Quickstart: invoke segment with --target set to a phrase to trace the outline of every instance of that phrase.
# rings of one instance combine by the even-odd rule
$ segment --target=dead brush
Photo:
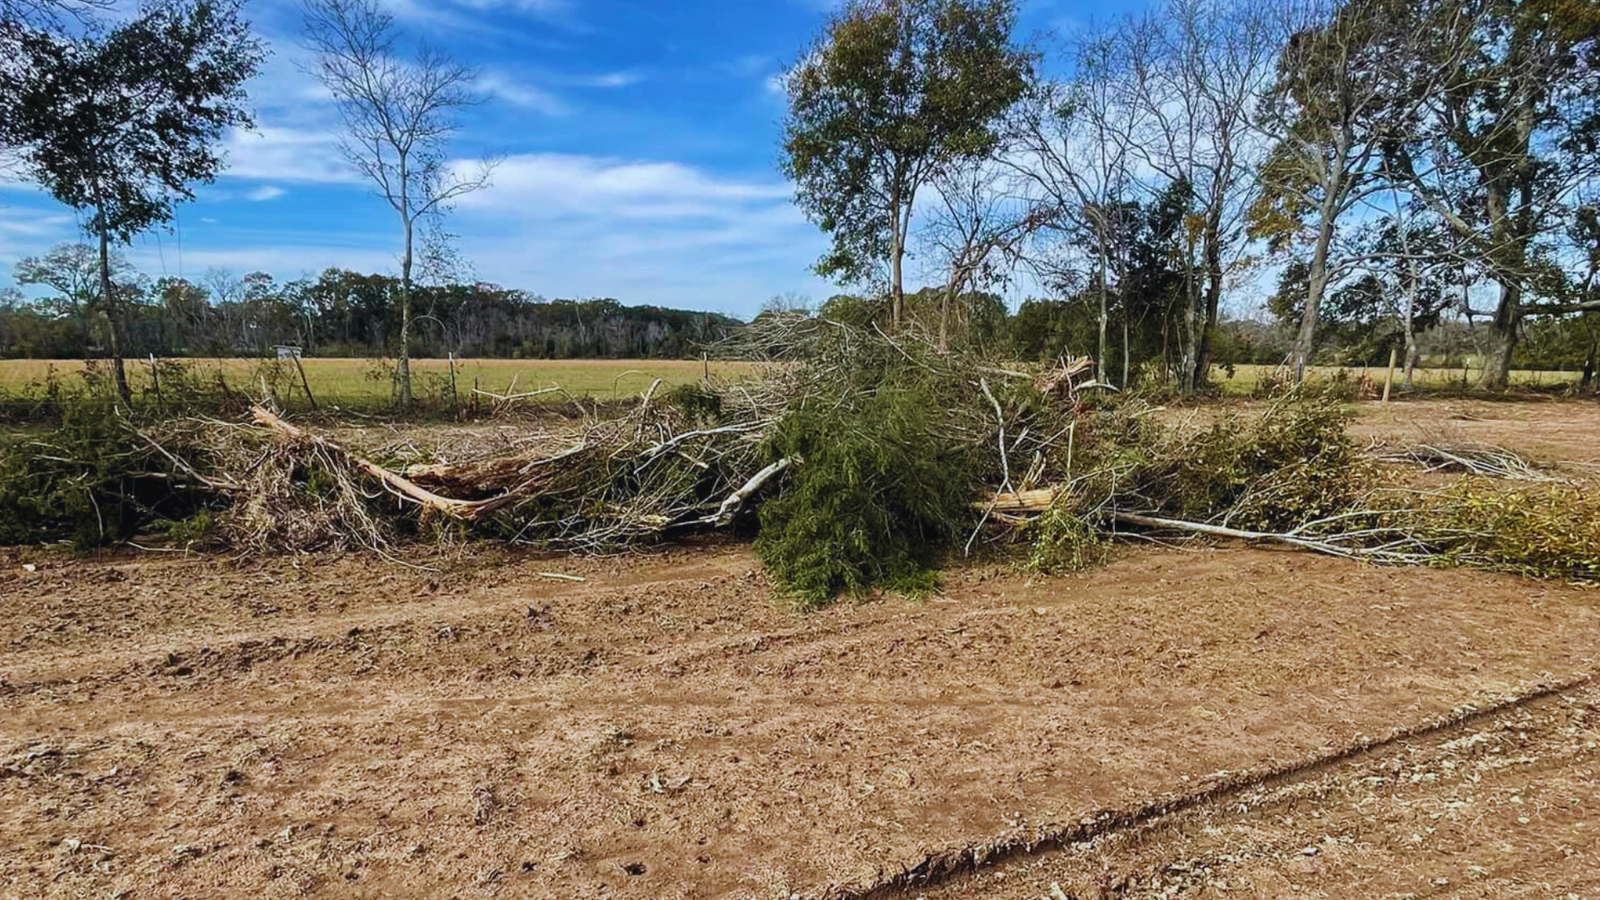
[[[1521,481],[1551,483],[1563,480],[1542,470],[1517,453],[1507,448],[1475,441],[1446,439],[1412,444],[1400,447],[1380,446],[1373,448],[1372,455],[1376,460],[1392,463],[1409,463],[1422,466],[1426,472],[1450,472]]]
[[[230,549],[303,552],[360,548],[384,553],[399,536],[386,507],[394,506],[393,499],[361,482],[340,459],[318,444],[279,441],[253,427],[211,419],[172,420],[140,431],[148,441],[197,475],[203,467],[207,484],[219,492],[219,508],[212,516],[211,540]]]

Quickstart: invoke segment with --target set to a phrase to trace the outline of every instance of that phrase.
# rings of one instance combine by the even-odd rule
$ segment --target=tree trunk
[[[1402,324],[1405,354],[1405,362],[1403,386],[1408,391],[1414,388],[1413,380],[1416,357],[1418,352],[1416,339],[1415,314],[1417,283],[1418,279],[1414,262],[1408,261],[1406,277],[1407,281],[1402,316]],[[1404,245],[1404,252],[1410,253],[1408,240]]]
[[[1099,250],[1099,317],[1098,322],[1097,373],[1103,376],[1104,368],[1108,360],[1108,297],[1106,252],[1103,232]]]
[[[1291,362],[1296,382],[1303,381],[1314,351],[1316,330],[1327,282],[1327,264],[1335,224],[1331,200],[1326,198],[1322,204],[1322,212],[1308,278],[1308,289],[1300,326],[1291,357]],[[1330,199],[1334,192],[1329,191]]]
[[[1179,363],[1179,385],[1182,393],[1189,394],[1195,390],[1194,375],[1198,354],[1197,309],[1200,302],[1200,295],[1193,255],[1193,244],[1191,240],[1184,258],[1184,311],[1181,356]]]
[[[904,313],[904,295],[902,274],[904,250],[903,239],[899,226],[899,214],[896,210],[891,249],[891,287],[892,321],[893,330],[898,331],[901,326]]]
[[[411,277],[413,262],[413,237],[414,227],[411,218],[403,212],[404,245],[401,260],[401,310],[400,343],[397,361],[398,400],[401,408],[409,408],[413,402],[409,354],[409,342],[411,326],[411,310],[412,290]]]
[[[948,338],[951,310],[956,295],[961,283],[958,276],[953,272],[941,298],[938,348],[940,352],[948,352]]]
[[[1501,284],[1501,294],[1494,318],[1488,330],[1488,345],[1484,353],[1483,370],[1478,383],[1480,389],[1498,391],[1508,388],[1520,317],[1521,287],[1514,279]]]
[[[1123,345],[1122,374],[1120,388],[1126,391],[1130,380],[1130,369],[1131,351],[1129,318],[1125,301],[1123,305],[1122,326]]]
[[[102,302],[108,326],[108,347],[111,358],[114,384],[118,396],[125,402],[131,401],[131,391],[127,380],[120,336],[121,325],[118,305],[110,275],[109,248],[109,235],[103,225],[99,232],[99,262]]]
[[[1214,339],[1219,312],[1223,276],[1221,260],[1220,214],[1220,210],[1214,212],[1207,224],[1203,252],[1206,280],[1204,313],[1194,376],[1195,389],[1204,389],[1208,383]]]

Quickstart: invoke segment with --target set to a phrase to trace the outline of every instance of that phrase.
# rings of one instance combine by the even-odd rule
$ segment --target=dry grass
[[[1213,367],[1212,382],[1225,395],[1247,396],[1251,394],[1264,377],[1278,371],[1278,367],[1266,365],[1239,365],[1231,378],[1222,366]],[[1549,370],[1515,370],[1510,374],[1513,387],[1540,387],[1576,383],[1581,373]],[[1415,372],[1415,385],[1423,390],[1458,389],[1463,385],[1463,368],[1419,368]],[[1380,388],[1386,376],[1386,366],[1363,367],[1355,366],[1342,368],[1323,366],[1308,369],[1311,378],[1330,378],[1342,371],[1354,382],[1369,381]],[[1468,368],[1465,383],[1468,388],[1474,387],[1482,370],[1480,365],[1474,364]],[[1397,367],[1394,378],[1394,388],[1398,391],[1403,381],[1403,371]]]
[[[639,396],[659,377],[669,386],[699,379],[704,372],[700,360],[537,360],[469,359],[456,361],[457,393],[465,400],[475,387],[495,394],[518,393],[556,386],[571,395],[604,399]],[[302,360],[311,389],[321,403],[360,408],[385,405],[391,400],[390,361],[352,358],[310,358]],[[85,363],[79,360],[0,360],[0,393],[26,394],[42,390],[42,383],[54,376],[67,391],[80,389]],[[251,392],[257,391],[257,368],[274,360],[202,358],[184,361],[197,376],[210,383],[219,373],[232,388]],[[449,363],[444,359],[413,359],[414,390],[420,395],[438,395],[449,388]],[[709,365],[713,376],[736,377],[753,369],[749,364],[715,361]],[[148,361],[129,360],[128,373],[136,391],[150,382]]]

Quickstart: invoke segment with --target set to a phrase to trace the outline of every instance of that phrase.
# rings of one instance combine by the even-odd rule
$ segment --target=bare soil
[[[613,559],[543,558],[485,550],[428,558],[429,572],[355,555],[233,560],[153,554],[74,558],[31,551],[0,553],[0,897],[259,898],[296,897],[809,897],[873,886],[932,855],[1036,836],[1228,783],[1242,788],[1045,853],[1016,855],[907,896],[1055,897],[1141,896],[1594,896],[1600,891],[1596,769],[1600,690],[1580,678],[1600,669],[1600,592],[1579,587],[1466,571],[1380,568],[1268,549],[1126,547],[1104,568],[1066,579],[1034,578],[997,564],[955,569],[940,595],[921,602],[891,597],[809,613],[789,611],[743,545],[717,542]],[[1600,408],[1584,404],[1490,405],[1463,424],[1502,444],[1537,441],[1564,460],[1596,460]],[[1420,402],[1362,416],[1357,431],[1453,421],[1451,408]],[[1574,687],[1439,731],[1429,723],[1577,677]],[[1341,750],[1394,735],[1402,737],[1342,760]],[[1304,772],[1253,779],[1328,758]]]
[[[1362,403],[1351,434],[1359,439],[1381,439],[1397,443],[1434,442],[1460,440],[1481,442],[1511,448],[1539,462],[1569,465],[1579,474],[1600,472],[1600,398],[1553,399],[1498,402],[1472,399],[1399,401],[1386,406],[1376,403]]]

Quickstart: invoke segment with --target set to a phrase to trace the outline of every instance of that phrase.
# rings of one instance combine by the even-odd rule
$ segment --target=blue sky
[[[408,37],[426,37],[480,69],[484,103],[470,111],[455,149],[461,157],[504,156],[490,188],[461,201],[449,225],[478,278],[552,297],[612,296],[628,303],[650,303],[751,315],[774,294],[792,292],[821,299],[838,290],[808,269],[824,247],[823,237],[797,210],[775,164],[784,103],[775,78],[822,27],[830,7],[826,0],[383,0]],[[251,90],[259,128],[229,138],[229,169],[182,209],[174,231],[136,238],[127,255],[149,275],[199,278],[211,266],[295,278],[335,265],[366,271],[396,271],[397,227],[386,204],[345,167],[336,150],[337,116],[316,82],[301,71],[297,6],[287,0],[253,0],[248,11],[273,53]],[[7,284],[14,261],[79,234],[72,212],[22,184],[0,184],[0,284]],[[1027,38],[1115,14],[1116,8],[1057,0],[1026,0],[1018,35]]]

